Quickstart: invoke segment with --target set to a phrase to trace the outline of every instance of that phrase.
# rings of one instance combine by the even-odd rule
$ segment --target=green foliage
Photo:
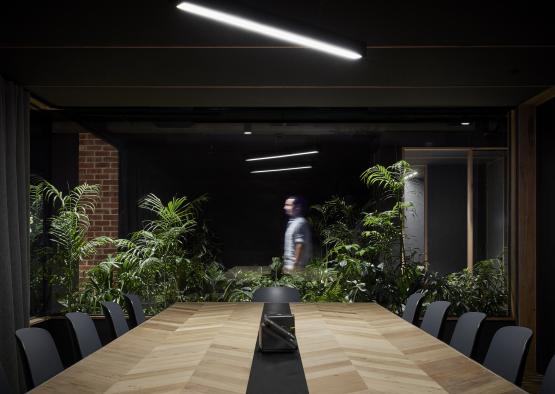
[[[399,258],[402,270],[407,259],[404,240],[405,238],[404,234],[406,217],[406,211],[412,208],[412,204],[403,202],[404,194],[404,189],[406,181],[414,172],[406,161],[399,161],[387,167],[378,164],[367,169],[361,176],[362,181],[369,187],[376,187],[382,193],[381,197],[384,202],[390,201],[393,205],[389,211],[369,213],[364,220],[364,224],[369,229],[363,233],[376,248],[378,253],[384,262],[391,261],[394,256],[394,250],[398,248]]]
[[[368,186],[376,186],[382,190],[384,199],[392,199],[395,203],[402,201],[406,179],[414,173],[408,162],[401,160],[387,167],[377,164],[364,171],[361,177],[362,181]]]
[[[403,309],[405,300],[413,293],[419,290],[423,290],[427,288],[430,278],[431,273],[427,272],[424,266],[415,262],[406,262],[401,269],[401,265],[392,266],[379,264],[375,282],[373,285],[373,299],[385,307],[397,313],[401,313]]]
[[[397,225],[397,221],[399,214],[396,209],[387,211],[369,213],[364,216],[363,221],[364,231],[362,231],[362,236],[373,253],[372,260],[378,263],[390,263],[395,260],[396,243],[403,234],[399,225]]]
[[[446,299],[452,302],[456,315],[469,310],[480,310],[493,315],[507,314],[507,280],[505,276],[503,262],[496,260],[477,262],[473,271],[465,270],[445,276],[429,271],[424,263],[411,260],[414,254],[404,246],[404,231],[405,215],[413,206],[403,201],[405,181],[414,173],[407,162],[401,161],[388,167],[377,165],[366,170],[360,178],[369,186],[377,188],[382,197],[373,204],[389,203],[390,209],[356,215],[356,208],[337,196],[313,209],[312,225],[315,231],[319,232],[323,243],[329,247],[322,261],[313,261],[307,268],[303,276],[295,280],[295,287],[299,288],[305,301],[375,301],[395,312],[400,313],[408,296],[416,291],[426,291],[428,300]]]
[[[309,220],[316,236],[326,249],[326,253],[337,244],[342,244],[355,243],[360,241],[361,236],[360,232],[361,228],[361,212],[353,205],[346,202],[344,198],[335,196],[322,204],[310,206],[311,208]]]
[[[506,314],[508,308],[507,279],[502,259],[490,259],[477,262],[474,266],[472,271],[468,269],[464,269],[458,272],[452,273],[443,278],[430,289],[430,299],[442,299],[450,301],[452,305],[452,313],[459,315],[469,311],[480,311],[487,314],[496,316]]]
[[[283,273],[283,260],[276,257],[266,269],[238,271],[226,271],[217,261],[217,252],[206,225],[200,218],[206,196],[191,201],[185,197],[174,198],[164,204],[157,196],[150,194],[139,201],[139,207],[150,215],[140,230],[132,233],[128,239],[111,240],[106,237],[88,240],[89,215],[93,210],[99,191],[97,186],[81,185],[65,195],[46,182],[32,188],[33,215],[37,216],[45,200],[51,204],[54,214],[49,221],[50,249],[44,248],[34,256],[44,262],[42,276],[63,285],[68,308],[99,314],[101,301],[121,301],[125,293],[137,293],[146,303],[146,313],[155,313],[176,301],[218,301],[237,302],[250,301],[255,291],[260,287],[285,286],[297,288],[305,302],[356,302],[375,301],[400,314],[408,296],[418,290],[426,292],[428,301],[443,299],[450,301],[456,314],[477,309],[491,315],[506,315],[508,306],[507,283],[503,261],[497,259],[477,262],[473,271],[465,270],[445,276],[429,271],[423,263],[412,259],[413,254],[404,247],[404,231],[405,215],[412,207],[403,201],[405,180],[413,173],[408,163],[402,161],[387,167],[377,165],[366,170],[361,177],[365,184],[378,190],[381,197],[365,205],[374,207],[374,211],[366,212],[338,197],[312,207],[310,219],[316,236],[326,250],[323,257],[314,259],[301,271]],[[76,291],[76,276],[80,261],[94,253],[97,247],[112,242],[117,248],[117,253],[89,270],[80,291]],[[37,224],[31,231],[38,233],[40,229]]]
[[[52,253],[46,251],[45,242],[45,233],[46,229],[45,210],[43,194],[40,187],[36,184],[30,184],[30,215],[29,219],[30,233],[30,296],[31,300],[32,314],[39,314],[46,308],[45,305],[48,301],[45,297],[46,291],[50,286],[49,279],[54,268],[47,264],[50,261],[46,258]]]
[[[118,247],[118,254],[88,271],[86,281],[79,295],[79,310],[99,311],[100,301],[108,300],[120,302],[124,293],[136,293],[149,304],[152,311],[159,310],[178,300],[219,301],[224,293],[220,289],[226,284],[222,266],[212,261],[206,227],[198,218],[201,211],[201,205],[207,200],[205,196],[190,201],[185,197],[173,198],[165,205],[156,195],[150,194],[139,201],[139,207],[145,210],[151,215],[151,219],[145,221],[143,229],[132,233],[129,240],[123,239],[115,240],[114,244]]]
[[[87,283],[75,297],[76,301],[75,309],[92,314],[101,314],[101,301],[113,301],[121,303],[123,300],[123,294],[121,286],[116,283],[115,278],[115,273],[117,272],[118,264],[113,258],[109,258],[88,270],[87,275]]]
[[[192,256],[188,251],[186,247],[188,235],[195,231],[197,224],[196,216],[200,204],[206,199],[202,197],[195,201],[189,202],[186,197],[174,198],[165,205],[157,196],[150,194],[139,201],[139,207],[147,211],[154,217],[144,222],[144,228],[132,234],[129,241],[122,241],[119,252],[115,259],[125,263],[135,270],[146,269],[147,276],[154,277],[154,283],[147,287],[148,293],[154,287],[163,294],[163,300],[164,306],[180,299],[180,287],[187,280],[186,286],[190,287],[195,285],[202,280],[203,273],[201,267],[197,267]]]
[[[78,284],[79,266],[82,261],[96,253],[97,248],[107,245],[113,241],[108,237],[99,237],[90,239],[87,235],[89,228],[89,215],[94,213],[95,205],[99,198],[100,190],[98,185],[83,184],[75,187],[65,194],[47,181],[42,181],[31,187],[31,206],[36,207],[40,205],[50,204],[52,213],[48,221],[47,241],[42,247],[38,247],[35,255],[49,263],[42,267],[48,271],[48,280],[49,284],[60,290],[57,296],[59,301],[70,311],[74,308],[74,295]]]

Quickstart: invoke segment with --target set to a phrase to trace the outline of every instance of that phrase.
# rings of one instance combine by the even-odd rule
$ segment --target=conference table
[[[153,393],[240,393],[261,391],[248,388],[259,325],[264,303],[176,303],[33,390],[34,393],[122,393],[130,392]],[[302,380],[306,384],[304,392],[321,393],[524,393],[521,389],[491,372],[482,366],[375,303],[291,303],[290,308],[295,317],[296,336],[298,341]],[[268,391],[286,393],[303,392],[287,385],[287,378]],[[274,371],[279,372],[280,366],[277,362]]]

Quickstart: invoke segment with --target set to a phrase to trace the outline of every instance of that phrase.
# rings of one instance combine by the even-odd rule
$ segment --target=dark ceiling
[[[469,107],[511,107],[555,84],[555,30],[548,2],[454,1],[434,2],[330,0],[251,0],[242,2],[260,11],[367,43],[367,53],[364,59],[353,63],[236,30],[188,15],[176,9],[174,3],[160,0],[136,1],[77,1],[59,0],[54,2],[16,2],[3,8],[0,18],[0,75],[24,85],[38,98],[55,107]]]

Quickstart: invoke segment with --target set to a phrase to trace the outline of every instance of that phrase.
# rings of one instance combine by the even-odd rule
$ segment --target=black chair
[[[8,382],[8,380],[4,370],[0,364],[0,394],[9,394],[13,392]]]
[[[428,306],[426,311],[420,328],[430,334],[440,339],[442,338],[446,319],[451,305],[450,302],[444,301],[435,301]]]
[[[519,386],[521,385],[527,355],[533,333],[530,329],[518,326],[501,327],[495,334],[491,342],[484,361],[484,366],[502,377]]]
[[[40,328],[21,328],[15,333],[23,362],[29,389],[34,388],[59,373],[64,369],[56,346],[49,332]]]
[[[76,345],[81,359],[91,354],[102,347],[102,345],[97,331],[93,321],[88,314],[79,312],[72,312],[65,315],[72,329]]]
[[[253,302],[279,303],[300,302],[301,300],[299,291],[297,289],[288,287],[267,287],[265,288],[260,288],[255,291],[253,295]]]
[[[129,317],[130,322],[132,327],[136,327],[145,321],[145,317],[141,301],[138,295],[132,294],[124,294],[124,296],[126,307]]]
[[[407,298],[405,309],[403,313],[402,318],[412,324],[416,324],[420,316],[421,309],[424,296],[424,293],[420,292],[416,292]]]
[[[551,360],[546,370],[541,388],[540,389],[539,394],[551,394],[555,393],[555,355]]]
[[[106,302],[101,302],[104,315],[110,326],[113,338],[117,338],[129,331],[129,327],[126,321],[122,308],[117,303],[104,301]]]
[[[486,317],[486,314],[479,312],[467,312],[460,316],[454,330],[450,343],[451,346],[466,356],[471,358],[474,356],[477,339],[481,330],[482,324]]]

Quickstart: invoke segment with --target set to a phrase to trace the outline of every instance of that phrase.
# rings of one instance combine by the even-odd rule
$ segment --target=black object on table
[[[288,352],[263,352],[259,351],[258,337],[257,339],[246,394],[253,394],[268,393],[266,394],[295,393],[304,394],[309,392],[300,355],[298,348]],[[264,315],[280,314],[285,315],[291,314],[289,303],[265,303],[262,311],[261,324],[264,322]]]
[[[294,316],[290,314],[264,314],[263,313],[258,335],[258,343],[259,351],[266,352],[292,352],[298,349],[296,338],[294,335]]]

